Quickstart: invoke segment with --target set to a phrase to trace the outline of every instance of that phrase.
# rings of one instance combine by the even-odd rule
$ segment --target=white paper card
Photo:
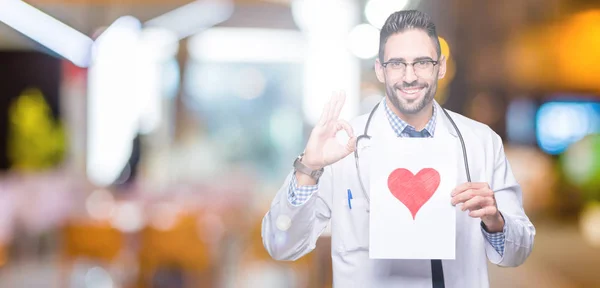
[[[441,137],[439,138],[395,138],[375,144],[372,152],[373,156],[370,168],[370,193],[371,197],[370,218],[370,258],[377,259],[455,259],[456,225],[456,209],[451,204],[451,191],[457,186],[457,153],[455,139]]]

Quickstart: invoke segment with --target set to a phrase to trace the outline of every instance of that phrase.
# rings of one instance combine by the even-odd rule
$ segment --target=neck
[[[423,130],[431,118],[433,114],[433,101],[427,104],[421,111],[414,113],[410,114],[406,114],[401,112],[390,102],[389,98],[386,97],[386,102],[387,106],[391,109],[391,111],[401,119],[410,125],[415,128],[416,131],[420,131]]]

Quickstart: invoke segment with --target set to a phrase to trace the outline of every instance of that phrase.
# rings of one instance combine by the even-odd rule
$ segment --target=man
[[[517,266],[523,263],[532,251],[535,229],[523,210],[521,189],[514,177],[505,155],[500,137],[487,126],[450,111],[446,113],[434,99],[438,79],[443,78],[446,71],[446,59],[442,56],[435,26],[427,15],[418,11],[399,11],[390,16],[381,30],[379,56],[375,63],[377,77],[385,86],[387,95],[373,114],[371,125],[379,125],[380,130],[369,130],[373,138],[389,132],[398,137],[434,137],[439,133],[450,133],[456,141],[464,138],[471,183],[464,173],[458,173],[457,186],[451,193],[451,204],[456,206],[456,258],[452,260],[416,260],[407,259],[381,260],[369,258],[369,217],[368,184],[364,186],[367,192],[362,195],[360,179],[368,183],[367,170],[359,175],[352,153],[357,149],[355,130],[363,132],[369,115],[361,115],[350,124],[338,118],[345,99],[344,94],[336,93],[325,107],[318,123],[311,133],[304,154],[299,157],[264,218],[262,228],[263,244],[272,257],[279,260],[296,260],[314,249],[316,240],[330,221],[331,227],[334,287],[489,287],[487,261],[502,266]],[[335,134],[344,129],[350,138],[346,145],[339,144]],[[462,151],[458,148],[459,172],[466,170]],[[346,190],[357,191],[350,197]],[[452,119],[458,129],[453,128]]]

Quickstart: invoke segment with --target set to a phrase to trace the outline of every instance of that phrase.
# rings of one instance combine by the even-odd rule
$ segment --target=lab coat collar
[[[435,131],[441,131],[441,129],[446,129],[449,133],[451,135],[455,137],[458,137],[458,135],[452,124],[446,115],[446,114],[443,110],[444,108],[435,100],[433,100],[435,107],[436,105],[437,111],[438,111]],[[457,117],[454,117],[453,119],[455,123],[456,122],[455,118]],[[452,114],[449,111],[448,114]]]
[[[373,130],[378,132],[374,134],[385,135],[396,135],[392,128],[390,123],[385,114],[385,109],[384,111],[383,105],[384,98],[380,104],[371,122],[373,126]],[[452,124],[448,118],[443,110],[444,108],[435,100],[433,100],[433,105],[435,105],[437,109],[436,121],[435,128],[434,138],[441,134],[444,131],[448,131],[449,134],[455,137],[458,137],[458,135]],[[452,119],[456,122],[456,116]],[[452,113],[448,112],[450,114]]]

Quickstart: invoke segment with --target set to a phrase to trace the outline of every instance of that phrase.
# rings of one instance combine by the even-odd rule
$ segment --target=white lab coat
[[[431,287],[431,260],[381,260],[369,258],[369,222],[368,203],[360,189],[353,153],[340,161],[327,167],[319,182],[319,190],[301,206],[292,206],[288,200],[288,190],[293,172],[291,171],[276,195],[269,210],[263,218],[262,229],[263,244],[273,258],[279,260],[295,260],[312,251],[319,236],[330,222],[332,246],[333,276],[334,287]],[[505,155],[501,138],[487,126],[456,113],[448,111],[458,127],[465,141],[472,182],[488,182],[495,194],[497,205],[505,220],[505,250],[502,257],[488,242],[482,232],[479,219],[470,217],[456,206],[456,260],[442,260],[446,287],[489,287],[487,261],[505,267],[514,267],[522,264],[531,253],[534,241],[535,229],[523,210],[521,188],[515,179]],[[381,104],[373,117],[369,130],[374,142],[381,133],[393,133]],[[457,142],[457,147],[461,147],[457,133],[443,112],[438,109],[434,138],[439,133],[450,133]],[[369,190],[368,173],[368,147],[359,155],[364,186]],[[467,182],[462,151],[458,148],[457,184]],[[362,134],[368,115],[362,115],[350,122],[357,136]],[[348,209],[347,188],[353,191],[352,209]]]

